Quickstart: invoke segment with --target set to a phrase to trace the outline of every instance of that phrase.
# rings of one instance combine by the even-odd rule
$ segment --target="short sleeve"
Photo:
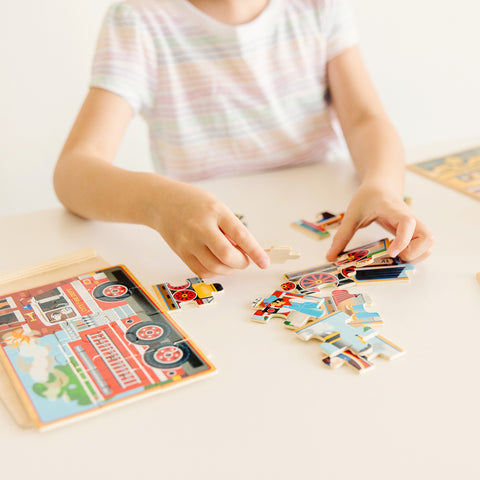
[[[90,86],[105,89],[114,93],[125,99],[131,106],[135,112],[148,109],[153,105],[155,96],[156,53],[152,37],[140,15],[134,8],[126,3],[117,3],[109,7],[99,35],[93,61]]]
[[[327,0],[327,4],[325,20],[325,26],[327,41],[327,62],[346,49],[357,44],[359,40],[354,15],[349,0]]]

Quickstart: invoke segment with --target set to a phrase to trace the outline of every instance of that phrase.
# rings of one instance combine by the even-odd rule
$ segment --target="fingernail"
[[[268,256],[261,258],[258,263],[258,266],[263,269],[267,268],[270,264],[270,260]]]

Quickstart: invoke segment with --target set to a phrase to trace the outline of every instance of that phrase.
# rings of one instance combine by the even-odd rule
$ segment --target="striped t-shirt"
[[[329,105],[325,66],[329,60],[358,41],[348,0],[271,0],[261,14],[250,23],[234,26],[217,21],[186,0],[128,0],[110,6],[101,30],[94,59],[91,85],[108,90],[124,98],[146,121],[149,128],[152,157],[157,170],[161,173],[180,180],[189,181],[229,173],[255,171],[321,160],[331,155],[341,143],[335,116]]]

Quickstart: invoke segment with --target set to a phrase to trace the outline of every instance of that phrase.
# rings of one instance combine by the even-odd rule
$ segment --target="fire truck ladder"
[[[142,383],[140,379],[134,370],[130,366],[124,357],[104,330],[103,330],[86,336],[106,365],[118,382],[123,388],[127,388],[133,385]]]

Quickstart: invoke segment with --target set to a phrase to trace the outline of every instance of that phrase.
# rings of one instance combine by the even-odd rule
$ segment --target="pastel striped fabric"
[[[338,153],[338,148],[342,143],[334,113],[329,105],[326,78],[326,65],[329,60],[358,41],[350,8],[346,0],[271,0],[263,12],[251,22],[236,26],[224,24],[212,18],[186,0],[130,0],[110,6],[99,36],[90,86],[106,89],[124,98],[146,121],[149,128],[152,157],[157,170],[161,173],[180,180],[191,181],[219,175],[254,171],[322,160]]]

